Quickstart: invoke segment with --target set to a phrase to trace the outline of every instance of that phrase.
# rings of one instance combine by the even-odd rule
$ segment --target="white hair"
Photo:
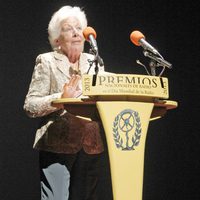
[[[61,29],[61,21],[70,17],[75,17],[79,20],[81,25],[83,29],[87,27],[87,21],[85,13],[78,7],[64,6],[61,8],[53,14],[49,23],[48,28],[49,40],[51,45],[53,49],[57,47],[56,40],[59,37]]]

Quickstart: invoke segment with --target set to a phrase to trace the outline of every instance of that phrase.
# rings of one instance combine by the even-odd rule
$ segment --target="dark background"
[[[166,60],[173,64],[173,70],[167,69],[163,75],[169,78],[170,100],[178,101],[180,107],[167,113],[164,118],[150,123],[146,144],[143,199],[148,200],[200,200],[199,180],[200,170],[199,152],[200,148],[199,107],[200,94],[199,93],[200,83],[199,79],[200,67],[199,52],[200,54],[199,29],[200,23],[198,1],[150,0],[82,0],[77,1],[49,0],[32,1],[24,0],[13,1],[9,0],[0,2],[0,86],[1,90],[0,97],[0,193],[0,200],[39,200],[38,152],[32,149],[37,120],[28,118],[23,111],[23,102],[28,89],[36,57],[39,54],[51,50],[47,37],[47,28],[51,15],[63,5],[76,5],[84,8],[88,19],[88,24],[96,30],[100,55],[103,59],[107,70],[119,73],[125,73],[146,74],[145,70],[134,62],[137,58],[148,65],[148,61],[143,55],[141,47],[137,47],[130,42],[129,35],[134,30],[139,30],[146,36],[146,40],[159,50]],[[86,44],[86,53],[88,50],[88,44]],[[102,186],[102,194],[104,189]]]

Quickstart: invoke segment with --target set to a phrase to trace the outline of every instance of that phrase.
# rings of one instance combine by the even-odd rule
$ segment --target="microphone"
[[[98,48],[96,40],[97,35],[95,30],[91,27],[87,26],[89,27],[86,27],[83,31],[84,38],[89,42],[91,47],[92,47],[92,51],[96,54],[97,63],[98,62],[100,66],[103,66],[104,65],[103,60],[98,54]]]
[[[93,53],[97,53],[98,52],[98,48],[96,40],[96,31],[91,27],[86,27],[83,31],[83,35],[85,39],[89,42],[91,46],[93,51],[95,52]]]
[[[135,30],[137,31],[133,31],[130,35],[130,39],[132,42],[133,43],[137,46],[142,46],[144,49],[149,51],[156,55],[157,55],[161,57],[162,57],[158,51],[145,40],[145,36],[139,31]]]

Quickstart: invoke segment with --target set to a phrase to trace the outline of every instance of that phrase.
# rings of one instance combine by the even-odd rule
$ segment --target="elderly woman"
[[[94,55],[83,53],[84,44],[83,29],[87,27],[87,22],[85,14],[79,7],[64,6],[53,14],[48,27],[49,41],[54,51],[42,54],[37,57],[35,66],[28,92],[25,100],[24,109],[30,117],[42,117],[42,123],[40,127],[37,131],[35,140],[34,147],[39,150],[40,162],[41,194],[41,199],[44,200],[91,199],[93,200],[98,199],[96,195],[96,188],[98,181],[98,172],[99,160],[102,155],[103,149],[103,145],[100,134],[101,126],[96,122],[90,122],[76,117],[65,110],[60,106],[51,105],[53,100],[60,98],[80,97],[81,93],[81,74],[87,73],[89,68],[89,73],[95,74],[95,66],[90,67],[89,59],[93,59]],[[100,72],[105,70],[102,66]]]

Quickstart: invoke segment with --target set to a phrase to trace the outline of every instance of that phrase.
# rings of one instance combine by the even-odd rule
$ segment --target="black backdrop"
[[[143,32],[149,42],[158,49],[165,59],[172,63],[174,68],[165,72],[164,76],[168,76],[170,87],[170,99],[179,101],[179,108],[171,111],[163,118],[150,123],[146,145],[144,180],[144,200],[200,200],[199,180],[200,170],[199,152],[200,148],[199,107],[199,78],[200,66],[199,55],[200,51],[198,37],[200,33],[199,28],[200,21],[197,1],[177,1],[167,0],[163,1],[143,0],[97,0],[70,0],[66,0],[14,1],[8,0],[0,3],[0,37],[1,41],[0,48],[0,107],[0,196],[0,200],[39,200],[38,153],[32,149],[35,130],[37,126],[37,119],[29,119],[23,111],[23,102],[29,85],[36,55],[50,50],[47,38],[47,26],[53,12],[64,5],[76,5],[84,8],[88,18],[88,24],[96,30],[100,54],[103,59],[107,70],[119,73],[134,73],[145,74],[144,69],[135,63],[136,58],[146,62],[142,52],[142,48],[134,46],[130,41],[129,36],[132,31],[137,29]],[[89,44],[86,44],[86,52]],[[102,192],[105,190],[102,185]]]

